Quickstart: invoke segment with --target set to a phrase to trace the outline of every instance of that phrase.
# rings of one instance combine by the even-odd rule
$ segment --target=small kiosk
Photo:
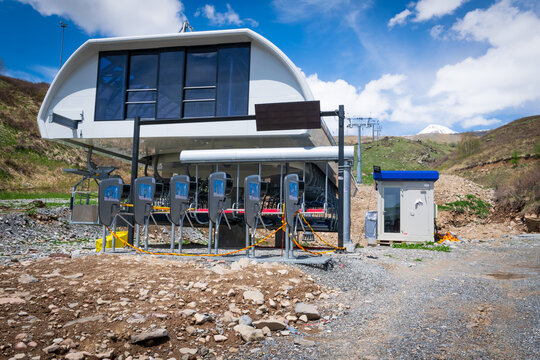
[[[379,244],[388,244],[394,242],[425,242],[434,240],[434,220],[437,213],[434,202],[434,183],[439,179],[439,173],[435,171],[374,171],[373,175],[378,193],[377,238]]]

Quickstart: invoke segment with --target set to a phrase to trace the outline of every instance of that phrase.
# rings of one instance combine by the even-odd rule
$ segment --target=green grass
[[[453,211],[457,213],[463,214],[468,213],[472,213],[476,215],[481,218],[485,218],[489,216],[491,204],[487,203],[481,199],[471,194],[467,194],[464,198],[458,195],[459,199],[458,201],[447,203],[442,205],[438,205],[439,210]]]
[[[0,200],[7,200],[30,199],[48,199],[52,198],[65,199],[71,199],[71,193],[45,192],[33,192],[29,189],[27,192],[9,191],[0,191]]]
[[[429,141],[416,141],[398,137],[385,138],[376,142],[362,144],[362,180],[364,184],[373,184],[373,180],[372,173],[374,165],[380,166],[382,170],[423,170],[434,169],[436,161],[440,160],[446,155],[456,150],[449,144],[441,143],[437,143]],[[356,175],[356,166],[357,152],[356,150],[353,173]]]
[[[428,242],[424,243],[412,243],[392,244],[392,248],[411,249],[426,250],[433,251],[446,252],[450,252],[451,250],[449,246],[443,245],[437,245],[433,242]]]
[[[420,262],[423,260],[420,258],[415,258],[414,261]]]

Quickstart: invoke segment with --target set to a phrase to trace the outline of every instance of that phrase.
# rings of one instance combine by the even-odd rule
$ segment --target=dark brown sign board
[[[310,129],[316,129],[321,128],[320,101],[303,101],[299,102],[255,104],[256,123],[257,131],[287,130]]]

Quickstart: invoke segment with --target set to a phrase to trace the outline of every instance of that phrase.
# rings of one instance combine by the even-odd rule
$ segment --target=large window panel
[[[138,116],[145,119],[151,119],[155,118],[156,97],[158,72],[158,53],[133,53],[130,58],[128,95],[126,115],[127,120]]]
[[[214,50],[206,50],[194,49],[188,51],[186,69],[186,81],[185,86],[189,87],[212,86],[216,86],[217,62],[217,52]]]
[[[96,107],[95,120],[124,120],[124,114],[125,88],[125,83],[127,60],[127,54],[101,54],[99,62],[99,66],[96,97]]]
[[[169,51],[163,51],[160,53],[159,72],[158,101],[157,118],[164,119],[176,119],[181,117],[183,96],[184,70],[184,62],[185,52],[182,50],[173,50]]]
[[[214,116],[215,112],[215,101],[203,101],[205,102],[199,101],[201,102],[184,102],[184,118],[197,117],[209,117]]]
[[[247,44],[246,46],[224,47],[219,50],[219,62],[217,86],[217,97],[216,116],[234,116],[247,114],[248,106],[250,49]]]

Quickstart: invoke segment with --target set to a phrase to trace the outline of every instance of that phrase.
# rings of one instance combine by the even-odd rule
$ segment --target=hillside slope
[[[86,164],[86,152],[58,143],[44,140],[40,136],[36,120],[39,109],[49,85],[45,83],[33,83],[0,75],[0,193],[8,191],[43,192],[65,193],[70,192],[73,184],[78,181],[78,177],[63,173],[61,169],[76,167],[84,168]],[[96,156],[94,162],[112,164],[117,167],[121,164],[117,161]]]

